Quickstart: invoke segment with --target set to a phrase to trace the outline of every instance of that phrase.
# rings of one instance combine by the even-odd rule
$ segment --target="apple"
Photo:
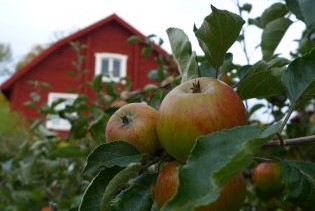
[[[255,186],[259,189],[263,191],[274,191],[278,190],[282,187],[281,178],[281,169],[279,163],[273,162],[262,162],[257,165],[254,169],[252,173],[252,181]]]
[[[242,174],[240,172],[230,180],[223,188],[218,199],[212,203],[208,205],[197,208],[196,210],[201,211],[238,211],[242,206],[245,200],[246,192],[246,182]],[[178,173],[178,168],[180,165],[176,162],[171,162],[164,165],[161,169],[158,175],[153,191],[153,197],[157,206],[159,210],[176,195],[177,188],[179,184]]]
[[[127,103],[127,102],[123,100],[117,99],[118,100],[114,100],[110,105],[110,107],[115,108],[119,108],[129,103]]]
[[[176,162],[169,162],[164,165],[160,170],[153,190],[153,197],[155,201],[157,206],[159,209],[166,204],[169,200],[175,196],[179,183],[178,176],[178,170],[179,164]]]
[[[158,116],[158,111],[144,103],[129,103],[119,108],[110,118],[107,123],[105,133],[107,142],[118,141],[125,141],[130,143],[142,153],[154,154],[158,150],[160,149],[160,143],[159,143],[156,131],[156,123]]]
[[[182,162],[186,160],[195,142],[197,137],[227,128],[231,128],[235,126],[247,124],[247,116],[245,108],[242,101],[232,88],[223,82],[214,78],[206,77],[199,77],[201,78],[192,79],[177,86],[168,93],[162,101],[159,110],[159,118],[157,124],[157,131],[160,142],[165,151],[177,160]]]
[[[39,210],[42,211],[52,211],[51,207],[50,206],[46,206],[44,207],[43,207]]]

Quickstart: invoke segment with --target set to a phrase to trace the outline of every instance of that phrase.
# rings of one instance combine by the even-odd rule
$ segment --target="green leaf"
[[[299,3],[299,0],[285,0],[286,4],[288,8],[296,17],[297,18],[303,21],[304,21],[304,17],[301,10]]]
[[[315,34],[315,31],[311,32],[312,31],[305,31],[299,43],[298,52],[302,55],[303,55],[309,52],[314,48],[315,48],[315,39],[313,38]]]
[[[249,26],[250,25],[254,25],[260,28],[263,28],[261,21],[261,17],[257,17],[257,18],[252,19],[254,18],[249,18],[248,21]]]
[[[79,211],[100,211],[101,209],[101,200],[103,196],[104,192],[105,189],[114,176],[122,169],[119,167],[111,167],[113,168],[108,168],[100,172],[91,182],[87,188],[82,198],[82,200],[79,207]]]
[[[231,178],[253,162],[253,155],[260,150],[261,146],[273,137],[279,128],[280,124],[276,124],[266,128],[255,126],[242,126],[220,131],[215,133],[200,137],[197,141],[189,158],[185,165],[182,166],[179,171],[179,185],[176,196],[165,206],[165,210],[170,210],[174,211],[181,210],[191,210],[202,205],[206,205],[214,201],[219,195],[221,189]]]
[[[314,210],[315,192],[315,164],[313,163],[300,161],[286,160],[281,160],[280,162],[282,174],[282,180],[286,186],[286,199],[301,207],[303,210],[308,211]]]
[[[242,10],[248,12],[249,13],[252,9],[252,4],[246,3],[241,7]]]
[[[99,74],[101,75],[97,75],[96,78],[95,76],[92,82],[92,86],[93,90],[98,92],[102,90],[102,81],[103,75]]]
[[[240,33],[242,26],[245,22],[241,17],[237,15],[226,10],[220,10],[211,5],[212,13],[206,17],[200,28],[195,31],[195,34],[198,39],[200,47],[201,47],[205,54],[211,61],[215,66],[217,70],[223,62],[225,55],[227,51],[237,39]]]
[[[281,63],[278,58],[268,62],[268,63],[264,61],[260,61],[256,63],[252,66],[247,69],[245,74],[239,83],[237,88],[237,92],[243,100],[244,99],[257,98],[261,98],[280,95],[285,93],[285,89],[281,82],[281,69],[276,68],[280,66],[285,64],[285,62]],[[280,69],[280,74],[279,72]]]
[[[120,141],[112,142],[100,145],[94,149],[92,153],[88,156],[86,165],[83,172],[84,176],[90,177],[95,175],[105,167],[109,168],[115,166],[125,167],[132,163],[140,162],[143,156],[135,147],[126,142]]]
[[[225,56],[223,63],[220,68],[220,70],[221,74],[226,73],[232,70],[235,66],[233,63],[233,54],[231,53],[227,53]]]
[[[207,61],[202,61],[204,62],[200,62],[199,69],[201,78],[202,77],[211,77],[215,78],[217,76],[217,72],[215,68],[214,68],[212,64],[211,64]]]
[[[141,38],[139,36],[133,35],[134,36],[130,36],[127,40],[127,42],[133,44],[137,43],[141,41]]]
[[[198,69],[198,65],[196,59],[196,53],[191,51],[193,50],[192,49],[191,44],[187,35],[181,29],[175,28],[168,28],[167,31],[168,36],[170,43],[173,55],[178,65],[178,67],[182,77],[182,83],[190,79],[191,79],[195,78],[199,76]]]
[[[148,47],[144,47],[142,50],[142,55],[143,53],[144,57],[148,57],[152,54],[153,50],[154,49],[150,46],[146,46]]]
[[[315,12],[314,14],[315,9],[315,5],[313,0],[286,0],[286,3],[288,8],[292,13],[296,15],[297,18],[305,22],[306,25],[309,30],[312,31],[315,27]]]
[[[252,66],[253,65],[243,65],[245,66],[241,66],[237,73],[238,76],[241,81],[247,74]]]
[[[157,68],[159,69],[150,70],[148,73],[148,78],[152,80],[161,81],[165,78],[165,75],[167,75],[167,71],[163,69]]]
[[[253,114],[258,110],[266,106],[263,104],[255,104],[253,107],[252,106],[248,112],[248,115],[249,117]]]
[[[78,146],[72,145],[67,145],[69,146],[61,147],[57,148],[50,151],[48,156],[51,158],[58,158],[56,157],[65,158],[84,157],[87,155],[88,151],[86,148],[83,148]]]
[[[151,206],[152,208],[153,201],[151,192],[152,186],[155,181],[157,175],[156,174],[144,173],[135,179],[131,186],[124,190],[118,195],[114,198],[111,205],[111,211],[130,210],[131,207],[133,211],[145,211],[150,210]]]
[[[302,98],[304,99],[308,99],[315,96],[315,48],[309,53],[304,55],[304,56],[297,58],[290,63],[288,67],[285,71],[282,78],[282,83],[286,88],[288,97],[292,103],[295,103]]]
[[[111,181],[108,184],[106,188],[102,197],[101,204],[101,211],[108,211],[110,207],[110,203],[116,194],[125,186],[126,186],[129,181],[137,176],[142,169],[142,167],[139,163],[134,165],[130,165],[125,168],[115,175]]]
[[[263,28],[270,22],[278,18],[280,18],[284,16],[288,11],[286,5],[278,2],[271,5],[270,7],[265,10],[261,16],[261,23]]]
[[[148,105],[149,105],[154,108],[157,109],[159,106],[162,100],[165,96],[167,93],[168,92],[164,89],[159,89],[153,93],[155,94],[153,95],[148,103]]]
[[[73,120],[67,119],[70,121],[71,125],[70,133],[73,138],[75,139],[79,139],[84,137],[85,136],[88,129],[88,125],[89,119],[88,117],[80,116],[82,117]]]
[[[92,122],[89,127],[89,129],[91,133],[91,135],[94,141],[96,141],[96,143],[100,143],[105,141],[105,136],[104,129],[106,126],[107,120],[108,122],[109,116],[107,114],[103,113],[104,114],[99,115],[97,119]]]
[[[293,22],[289,19],[285,18],[277,18],[267,24],[262,34],[261,46],[263,57],[266,60],[271,58],[272,57],[275,50],[279,44],[285,33],[289,27],[292,23]]]
[[[106,82],[105,85],[107,94],[112,97],[115,98],[120,95],[116,92],[115,87],[115,83],[111,81],[112,82]]]

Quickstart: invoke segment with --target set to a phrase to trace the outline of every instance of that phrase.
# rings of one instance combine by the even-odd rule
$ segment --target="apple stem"
[[[192,93],[201,93],[201,89],[200,82],[199,80],[195,80],[195,82],[193,82],[193,85],[191,89],[192,91]]]

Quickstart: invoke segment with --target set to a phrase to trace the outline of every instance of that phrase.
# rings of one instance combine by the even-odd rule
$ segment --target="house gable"
[[[156,68],[157,64],[153,58],[159,53],[166,55],[168,53],[156,45],[152,46],[155,50],[150,58],[144,58],[141,54],[141,49],[144,45],[140,43],[132,45],[127,43],[127,39],[132,35],[136,35],[144,39],[145,36],[114,14],[106,18],[59,41],[52,45],[35,58],[29,63],[23,67],[4,83],[0,86],[1,90],[10,101],[11,108],[22,113],[28,117],[32,117],[37,116],[35,109],[24,107],[24,102],[29,100],[32,93],[39,91],[41,96],[39,100],[39,104],[47,103],[49,92],[55,92],[62,93],[81,92],[93,97],[93,93],[89,89],[80,90],[79,85],[79,81],[69,74],[70,71],[75,69],[72,62],[76,60],[76,55],[70,45],[74,41],[87,46],[87,48],[81,52],[85,58],[82,68],[89,71],[84,75],[83,82],[91,81],[95,74],[96,57],[97,53],[111,53],[123,55],[127,58],[127,76],[133,79],[134,88],[139,88],[148,83],[147,74],[149,70]],[[39,81],[44,82],[50,85],[50,89],[44,90],[38,90],[38,87],[28,85],[30,81]]]
[[[11,96],[11,92],[14,85],[19,79],[23,77],[30,72],[38,65],[42,62],[46,60],[49,56],[57,52],[61,49],[66,46],[68,47],[71,42],[75,41],[79,41],[83,44],[89,44],[86,42],[94,42],[94,39],[90,38],[91,39],[85,39],[92,34],[96,34],[95,36],[102,36],[96,33],[103,27],[108,27],[124,29],[126,34],[132,35],[136,35],[143,39],[146,37],[143,34],[123,20],[115,14],[112,15],[89,26],[73,34],[58,41],[45,50],[39,55],[33,59],[30,63],[27,64],[18,71],[11,77],[0,86],[0,88],[4,95],[10,100]],[[167,55],[168,53],[157,45],[153,45],[154,51]],[[94,43],[95,46],[99,43]],[[81,41],[85,40],[85,42]]]

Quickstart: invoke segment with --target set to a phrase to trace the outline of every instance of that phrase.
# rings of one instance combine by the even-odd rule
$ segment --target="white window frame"
[[[125,54],[111,53],[107,53],[101,52],[103,53],[95,53],[95,75],[99,75],[102,74],[101,71],[102,59],[107,58],[105,59],[109,59],[109,68],[110,66],[109,72],[109,76],[103,76],[101,81],[106,82],[110,81],[119,82],[123,77],[124,79],[127,75],[127,62],[128,56],[124,55]],[[112,73],[114,72],[111,70],[113,66],[113,60],[116,59],[117,59],[121,61],[120,66],[120,76],[118,77],[113,77]]]
[[[58,130],[62,130],[67,131],[71,129],[71,125],[69,121],[60,117],[57,115],[48,115],[47,118],[46,124],[46,128],[51,129]],[[53,102],[54,102],[59,99],[75,100],[78,96],[78,94],[70,93],[64,93],[50,92],[48,95],[48,105],[51,106]],[[70,105],[65,101],[60,103],[55,107],[55,111],[65,109],[66,105]],[[74,113],[69,114],[75,116],[76,114]]]

